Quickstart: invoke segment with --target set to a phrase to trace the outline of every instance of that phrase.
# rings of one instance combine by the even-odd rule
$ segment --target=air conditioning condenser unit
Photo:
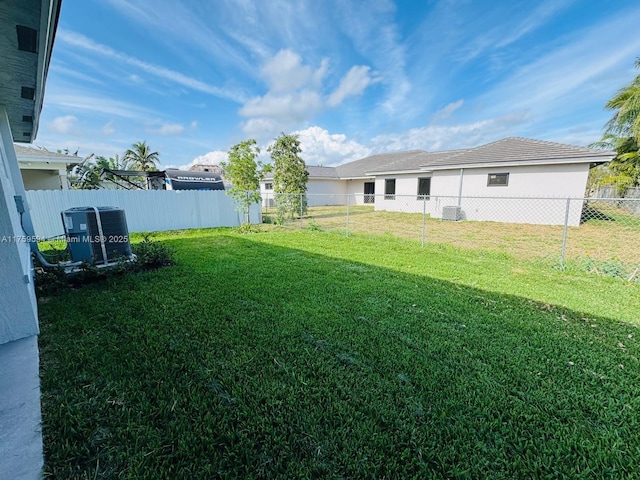
[[[461,208],[458,206],[444,206],[442,210],[442,220],[451,221],[458,221],[462,220]]]
[[[75,207],[61,212],[66,236],[66,240],[72,261],[77,262],[84,262],[94,265],[107,265],[118,261],[124,258],[129,259],[133,257],[129,239],[129,235],[124,210],[114,207]]]

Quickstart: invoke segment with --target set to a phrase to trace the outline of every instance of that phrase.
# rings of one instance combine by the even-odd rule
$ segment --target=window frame
[[[269,191],[273,190],[273,182],[266,182],[265,181],[264,186],[265,191]]]
[[[498,173],[489,173],[487,177],[487,186],[490,187],[507,187],[509,184],[509,172],[502,172]],[[505,178],[504,183],[492,183],[492,176],[494,177],[493,180],[495,180],[499,178]]]
[[[418,177],[417,188],[417,200],[430,200],[431,180],[432,177]],[[427,191],[428,189],[428,193],[421,193],[420,189],[421,183],[421,182],[426,180],[428,185]]]
[[[396,194],[396,178],[389,178],[385,179],[385,192],[384,196],[385,200],[395,200]],[[392,192],[389,192],[389,185],[393,185]]]

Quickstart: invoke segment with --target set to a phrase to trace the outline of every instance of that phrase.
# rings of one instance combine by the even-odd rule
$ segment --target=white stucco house
[[[559,143],[516,137],[510,137],[474,148],[437,152],[414,150],[374,155],[336,167],[309,167],[308,202],[310,206],[350,204],[370,204],[377,210],[412,212],[425,212],[432,217],[448,220],[469,220],[540,224],[563,225],[566,217],[570,225],[579,225],[582,211],[582,199],[585,195],[588,173],[591,166],[610,161],[616,153]],[[273,203],[273,179],[268,177],[260,184],[264,202]]]
[[[69,187],[67,176],[69,170],[83,161],[83,159],[75,155],[68,155],[31,147],[19,145],[14,145],[25,189],[26,190],[53,190],[68,189]]]
[[[13,142],[29,143],[33,141],[37,133],[45,86],[60,8],[61,0],[0,1],[0,57],[2,61],[0,72],[0,400],[0,478],[15,479],[41,479],[43,466],[37,336],[39,332],[33,269],[27,231],[33,231],[23,180]]]

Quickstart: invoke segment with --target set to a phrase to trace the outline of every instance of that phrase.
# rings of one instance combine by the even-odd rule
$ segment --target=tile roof
[[[582,159],[586,162],[608,161],[616,154],[612,152],[554,142],[517,137],[508,137],[497,141],[473,148],[457,151],[448,156],[442,157],[435,157],[428,154],[422,167],[456,166],[495,163],[511,163],[540,161],[542,163],[555,160],[578,160]]]
[[[336,167],[338,174],[340,178],[351,178],[367,176],[377,172],[427,169],[432,168],[442,168],[501,163],[526,163],[537,162],[544,163],[570,161],[581,161],[587,163],[609,161],[615,156],[615,152],[599,150],[590,148],[539,140],[517,137],[509,137],[484,145],[472,148],[437,152],[428,152],[416,150],[375,155]]]
[[[385,169],[386,170],[394,169],[396,166],[400,169],[409,169],[411,164],[411,160],[414,160],[421,155],[427,153],[421,150],[404,151],[378,154],[335,167],[339,178],[348,178],[365,177],[367,172]],[[414,161],[416,169],[420,165],[420,161]]]
[[[309,177],[314,179],[323,178],[328,178],[339,179],[339,177],[335,167],[316,166],[308,165],[307,164],[306,168],[309,173]],[[273,171],[265,175],[264,180],[273,180]]]
[[[599,150],[554,142],[517,137],[508,137],[491,143],[472,148],[437,152],[428,152],[421,150],[413,150],[385,153],[373,155],[335,167],[307,166],[311,178],[339,178],[344,179],[370,177],[379,172],[416,171],[423,170],[475,166],[500,163],[557,163],[571,161],[588,163],[605,162],[610,160],[615,156],[615,152]],[[272,179],[274,175],[270,174],[266,179]]]
[[[335,167],[315,166],[307,166],[307,171],[309,172],[309,176],[315,178],[339,178]]]

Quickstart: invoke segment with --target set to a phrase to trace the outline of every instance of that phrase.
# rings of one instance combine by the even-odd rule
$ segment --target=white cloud
[[[261,118],[252,118],[243,123],[242,128],[243,132],[251,138],[257,139],[260,141],[265,141],[269,138],[278,133],[278,130],[284,130],[285,128],[279,123],[273,119]]]
[[[238,102],[244,101],[244,96],[239,92],[214,86],[201,81],[179,72],[160,66],[151,64],[123,53],[117,51],[108,46],[100,44],[81,34],[69,30],[59,29],[56,35],[57,41],[97,54],[111,58],[137,68],[145,72],[155,76],[172,82],[187,88]],[[134,74],[129,77],[132,81],[136,81],[139,77]]]
[[[315,69],[303,64],[299,55],[290,50],[281,50],[275,56],[268,60],[260,70],[260,74],[269,88],[266,94],[252,98],[246,102],[238,112],[242,116],[249,119],[242,124],[243,131],[259,140],[263,140],[267,137],[289,129],[296,124],[309,119],[323,109],[323,99],[321,94],[322,82],[328,68],[328,61],[323,59],[319,67]]]
[[[67,134],[71,132],[74,128],[78,118],[72,115],[64,115],[66,116],[57,117],[50,123],[49,128],[51,132],[62,134]]]
[[[309,65],[303,65],[301,57],[293,51],[288,49],[281,50],[272,58],[268,60],[260,70],[260,76],[264,79],[272,93],[285,93],[294,91],[300,88],[315,89],[319,89],[322,84],[322,79],[326,75],[328,67],[328,61],[326,58],[322,60],[319,68],[314,71]]]
[[[240,115],[247,117],[257,117],[277,119],[283,124],[288,124],[306,119],[320,110],[322,106],[322,99],[319,93],[311,90],[302,90],[302,91],[279,95],[269,92],[264,96],[251,99],[240,109]]]
[[[495,111],[503,111],[529,109],[541,115],[551,114],[555,117],[561,114],[566,104],[575,109],[577,105],[589,102],[601,96],[603,105],[614,91],[607,91],[601,88],[594,88],[601,80],[609,85],[608,77],[611,71],[623,65],[632,65],[640,46],[640,37],[632,36],[623,43],[616,42],[620,31],[630,31],[636,28],[637,20],[640,10],[636,9],[633,14],[627,13],[613,17],[608,21],[584,32],[572,42],[515,71],[480,99],[488,105],[492,105]],[[620,45],[612,50],[611,45]]]
[[[403,43],[400,28],[394,21],[396,7],[393,2],[386,0],[372,0],[368,2],[340,2],[338,15],[342,24],[342,33],[352,38],[354,48],[361,54],[370,60],[380,76],[380,80],[387,89],[386,98],[379,103],[386,114],[411,115],[415,108],[415,103],[409,94],[412,90],[413,86],[406,73],[407,46]]]
[[[327,101],[329,106],[334,107],[340,104],[346,97],[351,96],[360,95],[371,83],[375,81],[370,74],[370,67],[366,66],[353,66],[346,75],[342,78],[338,87],[329,97]]]
[[[348,140],[345,134],[330,134],[327,130],[317,126],[313,126],[306,129],[294,132],[299,137],[302,153],[302,157],[308,165],[316,165],[331,166],[336,165],[366,157],[371,153],[371,149],[353,140]]]
[[[221,162],[225,162],[228,160],[228,156],[227,152],[217,150],[195,157],[192,161],[187,164],[178,167],[182,170],[187,170],[193,166],[198,164],[207,165],[217,165],[219,166]]]
[[[110,135],[114,133],[115,133],[115,129],[113,125],[113,121],[110,121],[102,127],[102,133],[106,135]]]
[[[47,105],[53,105],[61,107],[66,110],[70,109],[79,110],[84,110],[109,115],[113,115],[136,120],[144,119],[156,113],[131,103],[118,101],[102,96],[70,92],[58,91],[56,92],[48,93],[46,99]]]
[[[517,133],[516,127],[521,126],[527,119],[527,112],[521,112],[496,118],[469,123],[448,126],[436,125],[414,128],[402,133],[379,135],[371,139],[371,144],[375,152],[395,151],[418,149],[429,151],[437,151],[453,149],[467,148],[490,142]]]
[[[525,16],[523,20],[519,23],[508,22],[504,22],[504,27],[510,27],[511,31],[507,33],[499,32],[502,37],[499,41],[493,43],[496,48],[502,48],[516,41],[527,34],[541,27],[551,18],[569,6],[575,0],[547,0],[537,5],[533,12]]]
[[[183,132],[185,127],[183,125],[175,123],[165,123],[154,129],[152,128],[147,129],[147,132],[165,136],[173,135],[177,135]]]
[[[464,101],[463,99],[458,100],[458,101],[450,103],[441,109],[435,112],[433,116],[434,121],[444,120],[448,118],[457,110],[463,105]]]
[[[325,98],[323,94],[323,81],[328,71],[328,59],[322,59],[319,67],[315,69],[308,65],[304,65],[300,56],[291,50],[280,50],[277,54],[267,61],[260,70],[260,75],[270,89],[263,95],[252,98],[245,102],[238,113],[248,119],[241,125],[244,133],[261,141],[281,131],[285,131],[308,120],[328,106],[337,106],[348,96],[361,94],[374,80],[368,66],[355,66],[342,78],[338,87],[332,94]]]

